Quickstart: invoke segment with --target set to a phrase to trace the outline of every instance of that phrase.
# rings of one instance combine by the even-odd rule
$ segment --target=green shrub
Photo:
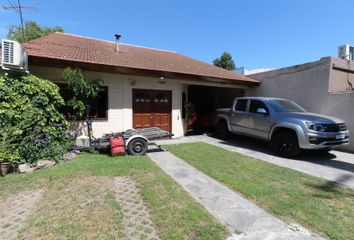
[[[3,162],[15,162],[19,160],[20,158],[19,153],[16,142],[16,138],[14,137],[16,133],[16,129],[11,127],[2,127],[0,131],[0,163]]]
[[[20,158],[19,162],[25,162],[32,163],[42,159],[59,160],[66,149],[65,148],[68,141],[67,134],[68,124],[63,114],[59,112],[60,107],[65,103],[59,93],[59,88],[53,83],[47,80],[42,79],[32,75],[19,77],[0,77],[0,139],[5,137],[12,139],[11,144],[15,144]]]

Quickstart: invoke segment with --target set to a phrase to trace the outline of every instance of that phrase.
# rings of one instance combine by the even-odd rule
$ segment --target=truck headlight
[[[308,129],[321,132],[325,131],[325,129],[322,124],[313,122],[305,122],[308,128]]]

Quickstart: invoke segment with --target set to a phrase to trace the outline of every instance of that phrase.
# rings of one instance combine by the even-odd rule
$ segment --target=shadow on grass
[[[275,155],[268,145],[267,142],[251,138],[244,136],[238,136],[234,135],[226,141],[222,141],[219,143],[226,145],[233,146],[245,149],[263,153],[270,155],[275,156],[286,161],[296,160],[298,161],[309,162],[320,165],[333,168],[338,169],[354,172],[354,162],[352,163],[340,159],[336,159],[337,157],[336,155],[330,152],[323,151],[309,150],[303,150],[299,156],[293,159],[289,158],[283,158]]]
[[[317,184],[307,183],[306,185],[317,190],[315,194],[312,194],[313,197],[331,199],[329,198],[338,197],[350,197],[350,198],[354,197],[354,193],[350,191],[350,192],[345,190],[345,189],[341,183],[344,183],[351,180],[353,178],[354,178],[352,175],[348,174],[343,174],[338,178],[334,181],[327,181],[323,184]]]
[[[158,147],[149,147],[148,151],[146,152],[149,153],[160,152],[164,152],[167,151],[163,149]]]

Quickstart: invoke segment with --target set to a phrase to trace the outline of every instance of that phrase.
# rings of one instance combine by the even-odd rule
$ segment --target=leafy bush
[[[49,159],[57,161],[61,158],[65,150],[66,144],[68,141],[66,134],[68,128],[68,124],[63,114],[59,112],[59,108],[65,103],[60,95],[58,87],[53,83],[47,80],[42,79],[32,75],[17,77],[0,77],[0,138],[9,149],[15,144],[20,159],[19,162],[25,162],[32,163],[42,159]],[[12,139],[7,144],[4,139]]]
[[[0,130],[0,163],[3,162],[14,162],[19,160],[20,158],[18,149],[16,146],[16,138],[13,137],[16,135],[16,129],[11,127],[5,127]]]

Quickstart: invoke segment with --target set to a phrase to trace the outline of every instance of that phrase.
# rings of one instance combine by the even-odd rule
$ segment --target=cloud
[[[245,69],[245,73],[243,74],[247,75],[259,73],[269,71],[274,70],[274,68],[258,68],[256,69]]]

